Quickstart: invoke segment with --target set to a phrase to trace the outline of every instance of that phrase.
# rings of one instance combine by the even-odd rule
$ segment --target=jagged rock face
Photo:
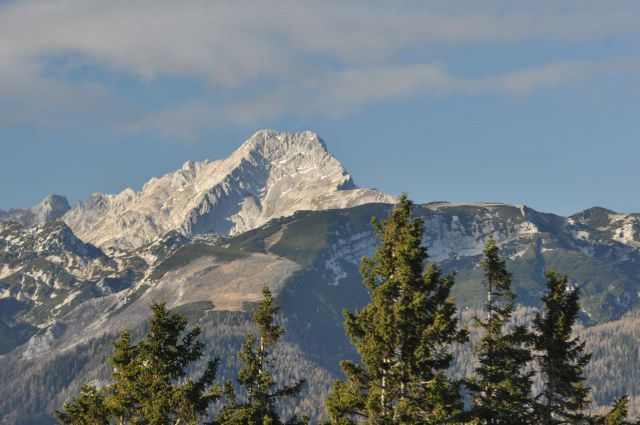
[[[70,207],[66,197],[60,195],[52,194],[46,197],[43,201],[34,207],[29,209],[12,209],[7,212],[0,210],[0,221],[14,221],[24,225],[30,226],[49,222],[57,220],[68,211]]]
[[[40,224],[57,220],[70,209],[70,207],[67,198],[61,195],[51,194],[46,197],[43,201],[32,209],[35,216],[36,223]]]
[[[324,144],[314,132],[286,133],[264,130],[255,134],[227,159],[218,161],[188,162],[179,170],[159,178],[153,178],[138,192],[128,189],[116,195],[93,194],[86,203],[75,206],[63,218],[80,238],[102,247],[114,247],[125,249],[138,247],[173,229],[189,235],[208,233],[232,235],[256,228],[274,218],[288,216],[300,210],[319,210],[349,207],[372,202],[394,202],[395,198],[374,190],[358,189],[341,163],[328,153]]]
[[[20,308],[29,307],[30,311],[21,319],[33,325],[39,325],[64,312],[80,300],[110,292],[108,285],[111,279],[122,278],[117,263],[94,246],[83,242],[74,235],[70,228],[61,222],[53,222],[32,226],[24,226],[15,222],[0,222],[0,300],[22,303]]]

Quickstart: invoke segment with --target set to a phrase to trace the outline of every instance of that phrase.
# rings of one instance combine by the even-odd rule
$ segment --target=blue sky
[[[223,159],[259,128],[317,131],[335,156],[343,162],[358,184],[396,194],[406,190],[415,201],[501,201],[567,215],[597,204],[619,211],[640,211],[640,1],[462,1],[450,2],[404,1],[397,2],[201,1],[0,0],[0,209],[32,206],[50,192],[65,194],[73,204],[95,191],[114,193],[130,186],[138,190],[147,179],[177,169],[185,160]]]

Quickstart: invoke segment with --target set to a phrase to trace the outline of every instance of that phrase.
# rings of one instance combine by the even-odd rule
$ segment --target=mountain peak
[[[571,216],[573,220],[594,228],[600,228],[608,226],[611,222],[612,216],[616,215],[616,212],[606,208],[597,206],[594,206]]]
[[[243,144],[230,158],[238,157],[255,156],[263,159],[265,163],[272,165],[279,165],[297,156],[314,156],[314,160],[330,161],[336,164],[340,164],[327,150],[326,146],[320,137],[315,132],[307,131],[293,133],[291,132],[281,132],[267,129],[258,131],[249,138]]]
[[[39,204],[32,208],[32,210],[36,216],[36,222],[41,223],[52,221],[58,219],[70,209],[70,206],[66,197],[58,194],[51,194],[46,197]]]
[[[101,247],[135,248],[150,242],[166,232],[175,230],[187,235],[214,233],[221,235],[233,235],[256,228],[272,219],[292,215],[299,210],[319,210],[349,207],[372,202],[394,203],[396,199],[374,190],[358,189],[342,164],[328,152],[325,144],[316,133],[309,131],[294,133],[260,130],[243,143],[229,158],[217,161],[185,162],[179,170],[148,181],[140,192],[124,191],[117,195],[105,195],[97,203],[93,198],[75,207],[65,215],[64,219],[81,238]]]
[[[269,129],[262,129],[253,134],[243,145],[250,145],[265,144],[286,146],[299,145],[317,146],[326,151],[326,145],[318,135],[316,132],[310,131],[308,130],[300,132],[286,132]]]
[[[14,221],[24,225],[30,226],[54,221],[58,219],[67,212],[70,208],[67,198],[63,196],[55,194],[51,194],[46,197],[37,205],[31,208],[23,209],[12,209],[7,212],[0,210],[0,221]]]

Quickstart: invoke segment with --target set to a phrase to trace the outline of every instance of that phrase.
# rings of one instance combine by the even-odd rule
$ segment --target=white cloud
[[[629,2],[626,7],[584,2],[566,2],[566,10],[560,10],[550,1],[547,6],[516,8],[503,5],[478,10],[471,2],[456,2],[456,10],[447,10],[427,1],[390,3],[327,1],[323,2],[271,1],[258,2],[185,0],[181,1],[63,0],[25,0],[0,7],[0,60],[34,61],[52,53],[73,52],[108,67],[147,78],[163,75],[189,75],[206,78],[218,84],[231,86],[266,77],[286,78],[308,68],[315,55],[349,63],[378,62],[386,60],[405,49],[422,49],[441,44],[459,44],[512,43],[528,39],[569,40],[600,39],[630,32],[638,33],[637,25],[640,7]]]
[[[82,83],[50,76],[51,59],[63,55],[72,55],[73,60],[144,80],[167,76],[196,78],[211,87],[209,97],[216,97],[215,108],[206,101],[187,101],[138,119],[128,129],[154,129],[168,137],[194,138],[194,128],[206,124],[210,113],[240,122],[289,114],[343,114],[370,102],[416,96],[493,91],[524,94],[538,87],[569,81],[573,76],[600,72],[611,65],[549,60],[549,65],[480,78],[460,78],[450,74],[443,64],[433,64],[428,54],[435,49],[514,44],[531,41],[574,43],[640,35],[640,4],[631,1],[603,2],[586,0],[514,2],[483,1],[439,2],[417,1],[395,2],[369,1],[346,2],[342,1],[304,2],[294,0],[247,2],[240,0],[215,1],[193,0],[172,1],[160,0],[22,0],[0,5],[0,110],[20,118],[56,116],[56,107],[86,113],[123,100],[96,83]],[[232,98],[222,106],[217,98]],[[172,110],[177,116],[166,115]]]

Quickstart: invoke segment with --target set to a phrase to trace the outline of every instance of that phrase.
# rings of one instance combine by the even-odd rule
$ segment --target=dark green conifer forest
[[[386,220],[371,220],[379,243],[373,258],[363,258],[360,272],[371,299],[367,305],[355,311],[344,311],[344,329],[361,360],[340,362],[343,377],[335,381],[327,400],[323,423],[339,425],[356,424],[384,425],[399,424],[463,424],[618,425],[638,423],[628,418],[628,397],[618,397],[607,412],[594,413],[584,372],[592,359],[584,341],[574,333],[580,317],[580,288],[572,285],[569,277],[548,269],[546,290],[533,320],[526,323],[516,320],[516,296],[511,286],[511,276],[493,238],[489,238],[480,267],[484,273],[485,312],[469,324],[480,335],[472,342],[475,356],[473,371],[464,377],[452,369],[458,347],[470,343],[470,331],[465,326],[451,293],[456,274],[445,274],[429,260],[424,242],[424,221],[413,216],[414,205],[404,194]],[[252,326],[238,355],[241,366],[235,379],[222,382],[217,377],[225,359],[203,359],[205,351],[197,326],[189,330],[187,317],[154,303],[147,333],[137,342],[126,329],[113,345],[111,382],[106,386],[86,385],[53,416],[62,424],[122,424],[179,425],[188,424],[277,425],[310,423],[310,419],[284,414],[283,405],[295,403],[305,386],[305,380],[279,383],[275,371],[289,366],[277,363],[273,352],[285,330],[278,318],[279,308],[272,293],[264,287],[263,298],[254,309]],[[190,366],[206,360],[202,373],[193,379]]]

